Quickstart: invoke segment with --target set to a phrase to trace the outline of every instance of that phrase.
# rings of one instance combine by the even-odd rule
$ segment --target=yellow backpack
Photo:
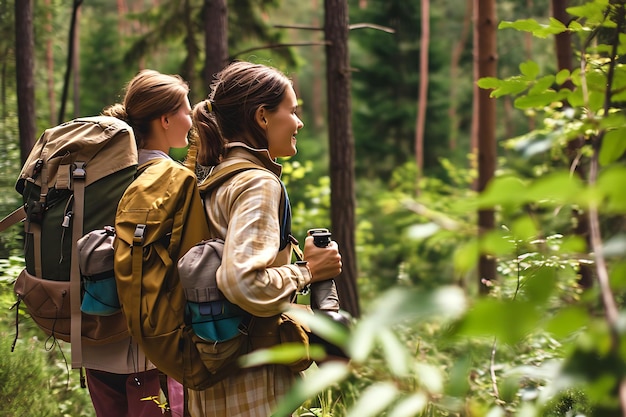
[[[115,221],[114,266],[120,304],[127,319],[129,331],[148,357],[161,371],[193,390],[203,390],[241,369],[237,362],[240,356],[252,350],[271,346],[296,339],[308,344],[308,338],[302,329],[283,315],[267,318],[254,318],[250,334],[241,333],[231,339],[218,342],[204,340],[195,334],[190,319],[186,315],[186,299],[177,268],[178,260],[193,247],[210,238],[206,216],[194,173],[178,163],[168,159],[157,159],[138,167],[139,175],[126,191],[119,203]],[[311,360],[306,358],[291,366],[296,372],[309,367]]]
[[[186,300],[178,276],[176,265],[178,258],[200,241],[208,237],[208,227],[194,172],[170,159],[158,159],[147,162],[138,168],[139,175],[128,188],[119,203],[115,221],[114,266],[120,303],[127,319],[129,331],[151,361],[163,372],[192,389],[203,389],[211,385],[213,376],[200,359],[191,327],[185,323],[184,314]]]

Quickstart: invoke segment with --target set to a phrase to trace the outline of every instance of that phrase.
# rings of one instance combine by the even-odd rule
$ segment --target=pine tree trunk
[[[77,10],[76,31],[73,39],[74,47],[74,52],[72,56],[73,78],[73,103],[74,107],[73,110],[74,118],[80,117],[80,32],[80,26],[78,23],[80,20],[80,9]]]
[[[449,146],[450,150],[455,150],[457,147],[459,128],[458,104],[457,89],[459,77],[459,66],[462,52],[464,50],[469,36],[473,9],[473,1],[467,1],[466,12],[463,19],[462,29],[457,42],[454,46],[451,54],[450,71],[450,106],[448,112],[450,123],[450,127]]]
[[[491,98],[489,90],[476,89],[478,121],[477,125],[478,139],[478,191],[482,193],[494,175],[496,163],[496,141],[495,132],[496,104],[495,99]],[[496,47],[496,34],[497,24],[495,10],[495,0],[475,0],[475,62],[477,71],[475,75],[476,80],[485,77],[496,77],[497,52]],[[487,254],[480,253],[478,269],[479,288],[481,293],[488,293],[490,283],[496,280],[496,264],[495,259]],[[478,211],[478,225],[479,235],[483,235],[493,229],[495,223],[494,212],[491,208]]]
[[[49,110],[50,114],[49,119],[49,125],[55,125],[56,103],[56,99],[54,85],[55,85],[54,78],[54,63],[53,48],[52,15],[50,10],[51,4],[50,0],[45,0],[46,14],[46,24],[45,31],[47,35],[46,46],[46,62],[48,99],[49,103]]]
[[[36,136],[35,109],[34,68],[34,43],[33,20],[33,2],[30,0],[17,0],[15,3],[16,75],[19,127],[19,133],[21,157],[22,163],[24,163],[30,152],[34,144]]]
[[[428,68],[429,62],[428,57],[429,53],[430,33],[430,4],[429,0],[422,0],[422,6],[421,10],[422,16],[421,22],[422,26],[421,31],[420,60],[419,86],[418,101],[417,105],[418,113],[416,123],[416,141],[415,145],[417,172],[416,190],[419,196],[419,181],[423,173],[424,149],[424,136],[426,112],[428,101],[428,87],[429,73]]]
[[[215,74],[225,67],[228,61],[228,8],[226,0],[205,0],[204,3],[205,52],[205,59],[204,80],[205,88],[209,87]]]
[[[348,36],[349,26],[347,0],[325,0],[325,38],[328,43],[326,50],[327,93],[329,138],[331,190],[331,226],[333,237],[338,243],[342,255],[343,271],[336,281],[339,296],[342,307],[356,318],[360,315],[360,311],[357,287],[357,275],[354,231],[355,227],[354,146],[351,122],[351,111],[350,88],[351,79],[348,50]]]

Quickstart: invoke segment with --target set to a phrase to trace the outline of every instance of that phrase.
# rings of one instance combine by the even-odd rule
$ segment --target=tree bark
[[[55,121],[56,107],[56,99],[54,85],[54,67],[53,44],[52,19],[51,6],[51,0],[45,0],[46,12],[46,22],[45,31],[47,35],[46,46],[46,59],[47,81],[48,98],[50,115],[49,120],[50,125],[54,125]]]
[[[73,5],[73,11],[70,26],[68,45],[68,54],[66,64],[66,74],[65,72],[63,91],[61,101],[61,106],[59,112],[58,121],[59,125],[65,121],[65,112],[68,95],[70,80],[74,59],[75,36],[79,10],[82,0],[74,0]]]
[[[214,76],[228,64],[228,8],[226,0],[204,0],[205,43],[205,57],[204,82],[207,93]]]
[[[30,152],[34,144],[36,136],[35,109],[34,66],[34,43],[33,20],[33,2],[30,0],[17,0],[15,3],[16,75],[19,127],[19,133],[21,157],[22,164],[24,163]]]
[[[72,55],[73,79],[73,115],[75,119],[80,116],[80,46],[80,26],[78,23],[80,20],[80,7],[76,12],[76,27],[72,42],[74,51]]]
[[[355,317],[360,316],[360,311],[357,287],[357,274],[354,230],[355,226],[354,151],[354,142],[351,123],[351,102],[350,89],[351,77],[349,64],[348,43],[349,22],[347,0],[324,0],[325,22],[324,28],[325,39],[328,43],[326,49],[327,94],[328,112],[331,191],[331,227],[334,239],[338,242],[342,255],[343,271],[336,281],[338,292],[342,307]]]
[[[466,6],[466,12],[463,21],[462,29],[457,42],[454,46],[451,54],[450,71],[450,106],[448,111],[450,123],[450,131],[449,144],[450,150],[456,150],[457,146],[459,130],[458,99],[457,95],[458,93],[457,89],[459,76],[459,67],[461,56],[467,42],[471,24],[473,8],[473,1],[467,1]]]
[[[481,89],[474,89],[477,96],[477,105],[478,161],[478,191],[482,193],[494,175],[496,163],[496,141],[495,132],[496,104],[495,99],[491,98],[489,90]],[[496,77],[497,62],[496,41],[496,32],[497,26],[494,0],[475,0],[475,58],[476,80],[485,77]],[[489,293],[490,283],[496,280],[496,263],[493,257],[482,252],[479,257],[478,274],[480,293]],[[493,208],[478,211],[478,231],[481,236],[493,229],[495,222]]]
[[[429,0],[422,0],[422,6],[421,11],[422,15],[421,22],[422,27],[421,30],[420,61],[418,104],[418,113],[416,123],[416,129],[415,148],[417,171],[416,188],[418,196],[420,191],[419,186],[419,181],[422,176],[423,170],[424,148],[424,136],[426,112],[428,101],[428,89],[429,73],[428,69],[429,61],[430,23]]]

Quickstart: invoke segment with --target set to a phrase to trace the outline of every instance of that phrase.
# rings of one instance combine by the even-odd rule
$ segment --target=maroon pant
[[[184,392],[181,384],[167,376],[167,391],[168,401],[171,411],[164,414],[162,409],[154,400],[144,400],[148,397],[155,397],[160,402],[159,394],[161,387],[159,371],[155,369],[133,374],[117,374],[87,369],[86,373],[89,392],[97,417],[162,417],[166,416],[183,417],[184,401]]]

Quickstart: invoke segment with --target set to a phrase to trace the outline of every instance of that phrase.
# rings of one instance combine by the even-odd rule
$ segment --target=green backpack
[[[15,282],[14,289],[19,302],[23,302],[32,318],[47,335],[72,343],[72,368],[80,368],[82,360],[81,343],[94,344],[111,342],[128,336],[122,311],[106,316],[98,316],[81,313],[82,287],[76,243],[85,234],[113,223],[118,202],[127,187],[134,180],[137,164],[137,153],[133,131],[126,123],[114,117],[98,116],[76,119],[46,130],[34,145],[22,169],[15,188],[23,197],[24,205],[1,221],[0,231],[20,221],[24,221],[26,267]]]

